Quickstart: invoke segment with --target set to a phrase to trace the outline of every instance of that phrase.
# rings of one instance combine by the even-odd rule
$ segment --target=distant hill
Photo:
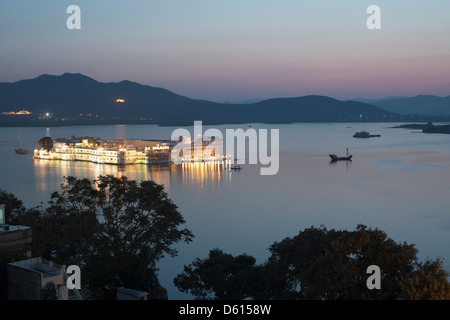
[[[259,99],[250,99],[238,101],[225,102],[225,103],[230,104],[252,104],[260,102],[265,100],[267,99],[263,99],[261,98]]]
[[[50,112],[59,117],[78,117],[82,114],[96,114],[105,119],[111,119],[119,117],[129,118],[142,117],[150,117],[155,114],[160,114],[164,108],[177,107],[191,99],[176,94],[164,89],[147,86],[128,81],[123,81],[116,83],[102,83],[81,74],[74,74],[66,73],[60,76],[42,75],[34,79],[20,81],[13,83],[0,83],[0,112],[9,111],[14,108],[23,108],[31,111],[35,114]],[[116,99],[125,99],[125,103],[116,103]]]
[[[372,104],[383,101],[398,99],[406,98],[408,97],[400,96],[393,96],[391,97],[386,97],[378,99],[359,98],[349,99],[349,100],[353,101],[357,101],[365,103]]]
[[[273,114],[273,120],[281,121],[286,116],[297,121],[305,120],[310,121],[357,121],[361,120],[378,121],[382,121],[397,117],[397,115],[370,104],[352,101],[342,101],[328,97],[315,95],[293,98],[281,98],[265,100],[254,105],[262,114],[271,111]]]
[[[389,111],[405,115],[410,114],[415,114],[429,116],[450,116],[450,96],[445,97],[441,97],[430,95],[418,95],[414,97],[393,97],[374,100],[366,99],[353,99],[356,100],[375,105]]]
[[[123,81],[115,83],[102,83],[81,74],[66,73],[62,75],[42,75],[37,78],[10,83],[0,83],[0,114],[24,109],[31,112],[31,115],[0,115],[0,125],[44,125],[124,123],[151,123],[167,125],[192,124],[194,120],[201,120],[206,124],[245,123],[259,122],[266,123],[320,122],[374,121],[404,121],[408,119],[374,105],[355,101],[342,101],[323,96],[310,96],[268,99],[260,102],[243,104],[228,104],[188,98],[162,88],[158,88],[129,81]],[[410,119],[417,122],[423,119]],[[116,99],[125,100],[117,103]]]
[[[170,117],[174,122],[180,123],[187,119],[194,120],[201,120],[205,123],[215,124],[226,123],[281,123],[304,122],[325,122],[370,121],[388,121],[392,119],[398,119],[398,115],[381,109],[375,106],[357,102],[345,102],[323,96],[306,96],[302,97],[269,99],[253,104],[222,104],[205,101],[190,101],[184,104],[184,108],[180,109],[174,110]]]

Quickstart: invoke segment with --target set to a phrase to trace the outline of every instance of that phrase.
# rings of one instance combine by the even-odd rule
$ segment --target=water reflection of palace
[[[230,161],[213,161],[207,162],[185,163],[178,165],[170,163],[165,164],[125,166],[78,161],[53,161],[34,159],[34,166],[37,191],[53,190],[57,190],[65,177],[70,176],[75,176],[79,178],[86,178],[94,180],[101,175],[113,175],[119,177],[125,176],[130,179],[139,181],[144,180],[151,180],[157,183],[165,186],[166,193],[170,191],[171,185],[175,184],[180,185],[196,186],[202,188],[208,186],[216,186],[220,184],[231,180],[230,168],[231,164]]]
[[[231,176],[229,170],[232,161],[228,160],[226,161],[219,161],[188,163],[184,163],[178,168],[181,172],[183,183],[187,184],[187,183],[199,185],[203,187],[206,185],[215,185],[220,184],[223,180],[227,181],[231,179]]]

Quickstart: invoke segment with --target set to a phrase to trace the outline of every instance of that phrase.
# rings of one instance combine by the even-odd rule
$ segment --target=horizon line
[[[410,96],[394,95],[384,96],[380,98],[365,97],[345,98],[337,98],[332,95],[316,94],[306,94],[294,96],[277,96],[265,98],[247,98],[236,100],[222,100],[214,99],[214,100],[202,98],[194,98],[183,95],[164,87],[155,86],[127,79],[116,81],[103,82],[85,74],[78,72],[64,72],[60,74],[43,73],[31,78],[27,78],[14,81],[0,81],[0,83],[4,83],[13,84],[22,81],[33,80],[43,76],[61,77],[65,75],[80,75],[90,79],[99,83],[105,83],[103,84],[114,83],[129,82],[144,86],[152,87],[153,88],[166,90],[178,95],[195,100],[201,100],[225,104],[251,104],[273,99],[288,99],[312,96],[317,96],[326,97],[341,101],[350,101],[365,102],[360,100],[376,101],[383,100],[390,100],[410,98],[415,98],[421,96],[428,96],[442,98],[448,98],[450,95],[439,95],[420,93]]]

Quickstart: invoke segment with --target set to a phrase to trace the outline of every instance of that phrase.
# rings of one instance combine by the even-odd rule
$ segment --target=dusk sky
[[[0,0],[0,82],[12,82],[36,77],[41,74],[81,73],[103,82],[127,80],[164,88],[185,96],[222,102],[275,97],[288,97],[316,94],[326,95],[340,99],[362,98],[378,98],[390,96],[414,96],[418,94],[450,95],[450,0],[388,0],[320,0],[313,1],[291,0],[101,0],[42,1]],[[81,9],[81,30],[70,30],[66,28],[67,6],[77,4]],[[381,8],[381,30],[370,30],[366,28],[367,7],[374,4]]]

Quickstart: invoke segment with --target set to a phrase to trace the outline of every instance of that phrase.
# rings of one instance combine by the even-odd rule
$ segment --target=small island
[[[381,135],[377,134],[373,135],[372,133],[372,136],[369,132],[363,131],[359,132],[357,132],[352,136],[355,138],[366,138],[377,137],[381,137]]]
[[[450,134],[450,124],[446,125],[434,125],[433,123],[429,122],[425,124],[408,124],[396,126],[394,128],[416,129],[421,129],[423,133],[433,133]]]

